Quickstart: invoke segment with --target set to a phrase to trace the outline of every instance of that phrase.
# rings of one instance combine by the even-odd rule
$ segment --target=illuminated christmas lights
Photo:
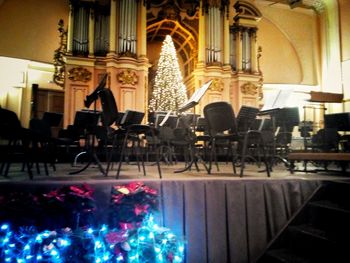
[[[186,86],[184,85],[180,70],[175,48],[171,36],[167,35],[163,43],[161,51],[152,94],[149,107],[151,111],[170,111],[168,110],[176,111],[180,106],[184,105],[187,100]]]

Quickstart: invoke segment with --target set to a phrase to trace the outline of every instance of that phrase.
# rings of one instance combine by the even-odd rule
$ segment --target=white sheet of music
[[[188,103],[193,102],[194,102],[198,103],[199,101],[207,90],[211,84],[212,82],[212,80],[211,80],[206,83],[200,88],[195,91],[189,100]]]
[[[293,89],[289,88],[284,88],[286,89],[282,89],[278,90],[278,92],[274,94],[270,94],[270,95],[265,97],[265,102],[263,107],[261,110],[261,111],[265,111],[275,109],[280,109],[286,107],[287,102],[290,96],[293,91]]]
[[[168,111],[166,115],[162,121],[159,125],[161,127],[165,124],[172,112],[173,111]]]
[[[211,84],[213,80],[210,80],[194,92],[189,100],[181,107],[180,106],[180,110],[183,108],[191,108],[198,104],[199,101],[203,96],[208,89]]]

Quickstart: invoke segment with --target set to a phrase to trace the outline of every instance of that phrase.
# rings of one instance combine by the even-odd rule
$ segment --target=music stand
[[[262,116],[265,115],[269,115],[271,119],[272,125],[272,131],[275,135],[277,126],[276,125],[276,121],[278,114],[281,114],[287,103],[287,102],[293,91],[293,89],[286,88],[284,89],[280,89],[276,94],[268,96],[263,107],[259,113],[258,115]],[[289,166],[289,162],[286,159],[279,155],[276,155],[276,140],[275,136],[274,136],[272,149],[273,147],[273,154],[272,159],[278,159],[282,161],[286,166]],[[260,124],[264,125],[264,121]]]
[[[206,83],[200,88],[195,91],[192,95],[190,99],[182,106],[178,110],[179,113],[186,111],[196,106],[204,95],[212,83],[212,80],[211,80]]]
[[[144,112],[135,111],[131,110],[126,110],[120,122],[120,124],[122,127],[126,127],[133,124],[141,124],[142,121],[144,117]]]
[[[350,131],[350,114],[349,112],[346,112],[342,113],[338,113],[326,114],[324,115],[325,127],[328,128],[333,128],[338,130],[336,131]]]
[[[102,78],[98,86],[90,95],[86,96],[86,101],[85,99],[84,104],[88,109],[93,102],[94,106],[93,111],[87,110],[78,112],[79,116],[80,125],[81,124],[87,133],[86,137],[86,141],[87,151],[80,153],[77,157],[82,154],[88,154],[89,160],[86,165],[79,170],[70,172],[71,175],[80,173],[87,169],[93,162],[97,165],[100,171],[104,175],[106,175],[106,172],[103,167],[97,155],[95,148],[95,128],[97,125],[100,118],[100,114],[96,108],[96,104],[98,97],[99,93],[105,88],[108,74],[106,73]],[[89,139],[91,135],[91,144]]]
[[[167,114],[157,114],[156,116],[155,123],[155,127],[157,128],[165,126],[165,127],[169,127],[173,129],[176,128],[178,119],[178,117],[177,115],[173,115],[167,116]]]
[[[200,88],[194,92],[190,99],[180,108],[178,109],[178,113],[181,113],[186,111],[196,106],[202,98],[211,85],[213,81],[214,80],[211,80],[206,83]],[[193,163],[196,167],[197,171],[199,171],[198,164],[197,165],[198,160],[201,161],[207,172],[209,172],[208,168],[207,167],[202,159],[197,152],[195,148],[194,142],[190,142],[191,146],[190,147],[190,155],[191,159],[189,163],[182,169],[174,171],[174,173],[179,173],[184,172],[191,169]],[[195,125],[196,121],[195,122],[196,118],[197,115],[192,115],[194,116],[191,116],[193,120],[193,125]]]

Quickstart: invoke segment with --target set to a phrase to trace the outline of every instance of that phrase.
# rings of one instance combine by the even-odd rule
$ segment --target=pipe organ
[[[119,45],[118,54],[126,54],[128,53],[134,55],[136,54],[136,44],[137,22],[137,0],[120,0],[119,3],[120,4],[119,9],[119,18],[120,16],[119,25]]]
[[[109,28],[110,18],[109,13],[107,13],[104,9],[103,11],[97,12],[95,10],[95,22],[94,43],[94,54],[97,55],[102,56],[106,55],[109,50]]]
[[[73,35],[73,54],[76,55],[87,55],[89,50],[89,22],[90,10],[88,6],[77,6],[79,7],[74,7],[74,14]]]
[[[206,59],[207,63],[221,63],[222,61],[222,27],[223,23],[220,8],[215,6],[210,6],[208,9],[207,17],[206,22],[207,20],[206,37],[206,46],[207,54]]]
[[[154,48],[165,39],[165,35],[169,34],[176,38],[177,48],[189,95],[209,80],[213,80],[216,85],[212,85],[200,104],[196,107],[195,112],[201,114],[201,110],[205,104],[218,100],[229,101],[237,111],[241,105],[258,106],[258,97],[261,77],[257,63],[256,39],[257,25],[262,14],[249,1],[235,0],[204,0],[196,1],[164,0],[160,1],[138,0],[69,0],[70,6],[67,34],[66,71],[64,83],[65,93],[65,103],[64,122],[65,126],[72,123],[76,111],[82,109],[85,96],[93,91],[101,75],[108,73],[107,86],[113,91],[119,110],[124,111],[128,109],[147,112],[150,88],[149,67],[158,59]],[[229,16],[230,6],[234,2],[235,13],[233,19]]]

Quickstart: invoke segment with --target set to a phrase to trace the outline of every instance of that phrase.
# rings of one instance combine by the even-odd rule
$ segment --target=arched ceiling
[[[154,23],[147,27],[147,41],[150,42],[156,41],[162,43],[166,35],[170,35],[172,38],[177,52],[181,57],[184,64],[190,63],[189,62],[197,52],[197,41],[194,36],[177,21],[165,19]]]
[[[292,8],[301,8],[318,10],[322,9],[324,5],[323,0],[256,0],[259,2],[269,2],[269,5],[281,4],[288,5]]]
[[[148,2],[147,9],[147,42],[150,43],[157,42],[162,43],[166,35],[170,35],[172,37],[178,56],[182,58],[183,66],[187,69],[184,75],[186,75],[197,59],[198,45],[198,15],[199,3],[196,1],[180,1],[165,0],[161,1],[151,1],[152,3]]]

